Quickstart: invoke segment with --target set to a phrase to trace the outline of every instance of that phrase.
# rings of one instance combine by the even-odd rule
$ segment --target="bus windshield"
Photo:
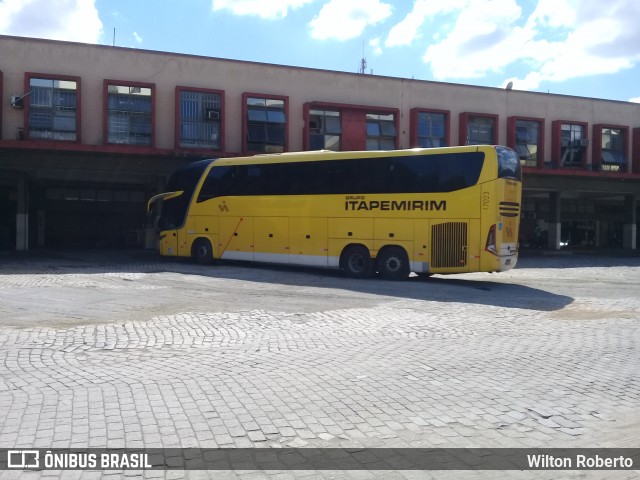
[[[521,167],[518,155],[515,151],[509,148],[501,146],[497,146],[496,148],[498,159],[498,178],[509,178],[521,181],[522,179]]]
[[[179,228],[184,224],[190,201],[197,184],[203,173],[212,160],[203,160],[194,163],[184,168],[177,171],[172,174],[167,185],[167,190],[171,192],[178,192],[182,190],[183,194],[172,197],[163,200],[159,220],[157,226],[158,230],[167,230]]]

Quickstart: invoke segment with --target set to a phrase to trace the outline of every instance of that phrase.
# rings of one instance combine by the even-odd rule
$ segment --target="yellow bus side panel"
[[[254,252],[259,253],[281,255],[285,255],[289,254],[289,219],[286,217],[254,217]]]
[[[290,232],[291,246],[290,253],[294,254],[309,255],[327,255],[327,218],[294,217],[290,217]]]
[[[410,261],[416,262],[422,264],[428,265],[429,259],[429,220],[414,220],[414,248],[413,252],[408,252],[410,256]],[[428,271],[423,268],[419,271]]]
[[[219,217],[219,227],[218,246],[221,258],[237,259],[242,260],[253,260],[254,241],[253,234],[253,225],[254,219],[251,217],[233,217]]]
[[[199,215],[193,217],[195,221],[195,233],[199,235],[203,234],[204,236],[217,234],[218,226],[218,217],[210,215]]]
[[[393,243],[400,240],[413,240],[413,219],[379,219],[374,219],[374,239]]]
[[[468,267],[467,271],[471,272],[478,271],[480,267],[481,250],[480,231],[481,230],[480,223],[481,225],[480,219],[469,219],[469,240],[467,249]]]
[[[328,222],[326,218],[299,217],[291,217],[289,225],[290,229],[289,233],[290,241],[290,260],[292,264],[298,264],[320,266],[328,266],[328,240],[327,236]]]
[[[373,227],[374,223],[373,219],[367,218],[328,218],[328,234],[329,238],[346,239],[354,239],[369,240],[373,239]]]

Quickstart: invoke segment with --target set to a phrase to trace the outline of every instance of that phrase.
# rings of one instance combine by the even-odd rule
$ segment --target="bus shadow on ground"
[[[212,265],[196,265],[188,259],[165,258],[148,251],[125,252],[70,251],[56,250],[37,254],[3,256],[0,262],[0,275],[25,274],[80,274],[129,273],[171,273],[197,276],[206,282],[206,278],[242,281],[248,282],[246,289],[253,289],[252,284],[282,285],[291,289],[289,294],[293,296],[297,290],[304,289],[304,294],[313,296],[313,292],[305,289],[316,288],[324,290],[320,295],[330,302],[332,289],[363,294],[353,299],[358,305],[374,304],[383,297],[441,302],[472,304],[539,311],[552,311],[562,309],[573,302],[573,298],[525,285],[473,278],[465,279],[458,275],[451,277],[438,275],[428,278],[412,276],[407,281],[389,281],[376,277],[368,279],[353,279],[344,277],[341,271],[316,268],[231,261],[222,261]],[[198,282],[201,291],[216,287]]]
[[[442,275],[427,277],[412,276],[404,281],[388,281],[377,276],[367,279],[353,279],[344,277],[341,271],[276,265],[225,261],[213,266],[192,266],[194,270],[189,273],[222,279],[229,279],[253,282],[265,282],[284,285],[293,289],[304,287],[346,290],[373,296],[380,296],[416,300],[484,305],[497,307],[543,311],[553,311],[562,309],[573,302],[574,298],[519,284],[484,280],[455,278]]]

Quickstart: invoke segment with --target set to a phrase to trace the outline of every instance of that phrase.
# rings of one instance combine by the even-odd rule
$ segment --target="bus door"
[[[450,219],[446,220],[430,220],[427,233],[428,244],[429,273],[462,273],[470,271],[470,265],[476,261],[474,251],[470,256],[470,239],[471,231],[477,229],[477,221],[472,222],[468,219]]]

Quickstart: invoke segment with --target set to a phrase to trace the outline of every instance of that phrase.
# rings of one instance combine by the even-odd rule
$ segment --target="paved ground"
[[[640,257],[577,255],[524,257],[516,270],[499,274],[470,274],[401,282],[349,280],[333,272],[231,264],[206,267],[160,258],[151,253],[54,252],[45,255],[0,255],[0,447],[245,447],[256,446],[329,447],[640,447]],[[640,478],[638,472],[216,472],[146,472],[145,476],[259,479],[268,478]],[[65,472],[62,478],[93,478],[101,473]],[[5,472],[2,478],[35,478],[31,473]]]

